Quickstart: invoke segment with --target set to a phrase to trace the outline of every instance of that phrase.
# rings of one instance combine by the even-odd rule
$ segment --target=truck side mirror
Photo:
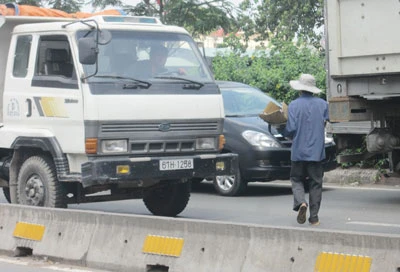
[[[98,51],[96,41],[93,37],[86,37],[84,38],[80,38],[78,42],[79,54],[79,60],[81,64],[91,65],[96,64]]]

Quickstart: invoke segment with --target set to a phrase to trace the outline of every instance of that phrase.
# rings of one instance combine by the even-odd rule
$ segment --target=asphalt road
[[[297,227],[312,227],[307,224],[299,225],[296,221],[296,214],[292,209],[292,195],[289,181],[279,181],[270,183],[251,183],[244,196],[236,197],[223,197],[216,194],[211,183],[207,182],[194,187],[188,207],[178,216],[182,218],[257,224],[274,226]],[[322,203],[319,216],[322,224],[317,227],[322,229],[382,233],[393,233],[400,234],[400,217],[398,212],[400,207],[400,188],[392,186],[378,186],[346,187],[334,185],[324,185]],[[117,201],[69,205],[69,209],[91,210],[129,214],[152,215],[146,208],[141,200],[125,200]],[[0,192],[0,203],[7,202]]]
[[[274,226],[297,227],[312,227],[307,224],[299,225],[296,221],[297,214],[292,210],[292,195],[290,185],[288,181],[269,183],[258,183],[250,184],[246,194],[240,197],[222,197],[216,194],[211,183],[201,184],[194,188],[188,206],[179,216],[183,218],[257,224]],[[382,233],[395,233],[400,234],[400,217],[398,213],[400,206],[400,190],[393,186],[355,187],[347,187],[331,185],[325,185],[320,215],[321,225],[317,227],[322,229]],[[92,210],[131,214],[151,215],[145,207],[142,200],[125,200],[121,201],[82,204],[69,206],[70,209]]]
[[[80,268],[82,267],[64,265],[59,263],[53,263],[47,260],[30,257],[20,257],[0,256],[0,271],[5,272],[52,272],[56,271],[71,272],[106,272],[106,271],[90,269],[88,268]]]

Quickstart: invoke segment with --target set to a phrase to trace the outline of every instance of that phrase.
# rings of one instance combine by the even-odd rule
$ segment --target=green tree
[[[323,0],[301,0],[297,1],[287,0],[265,0],[261,1],[257,0],[244,0],[240,6],[243,14],[240,19],[240,24],[245,26],[250,30],[246,33],[260,33],[260,39],[265,39],[273,37],[288,41],[292,40],[295,38],[302,39],[312,44],[319,49],[320,45],[319,43],[322,33],[321,29],[324,23],[323,12]]]
[[[316,79],[318,87],[324,91],[326,89],[325,78],[326,74],[324,66],[325,60],[323,55],[320,51],[308,46],[304,43],[294,44],[290,42],[277,39],[272,39],[270,45],[266,51],[261,51],[250,57],[232,53],[228,55],[217,55],[213,61],[213,70],[216,79],[242,82],[257,87],[280,101],[284,101],[288,103],[298,96],[298,92],[290,88],[289,81],[298,78],[301,73],[306,73],[313,74]],[[325,91],[320,96],[325,99]]]
[[[79,11],[82,7],[84,3],[84,0],[72,0],[74,1],[66,0],[22,0],[16,1],[4,0],[0,0],[0,4],[4,4],[14,2],[17,4],[22,5],[28,5],[42,7],[47,7],[64,11],[64,12],[71,13]]]
[[[216,29],[222,27],[227,33],[233,30],[237,30],[236,20],[234,15],[235,9],[231,1],[225,0],[143,0],[134,6],[126,5],[123,0],[91,0],[87,1],[81,0],[17,0],[15,3],[46,7],[62,10],[69,13],[80,11],[84,4],[90,5],[94,8],[98,8],[103,9],[110,6],[121,6],[128,14],[135,15],[158,16],[163,23],[185,27],[195,38],[202,34],[207,34]],[[0,0],[0,3],[9,3],[9,0]]]
[[[41,2],[43,1],[39,0],[26,0],[16,1],[4,0],[0,0],[0,4],[13,3],[24,5],[40,6],[42,5]]]
[[[202,34],[207,34],[220,27],[224,29],[226,33],[237,30],[237,26],[234,14],[233,15],[235,9],[231,1],[223,0],[168,0],[170,1],[161,0],[155,1],[145,0],[132,7],[126,7],[130,14],[139,15],[156,16],[160,18],[163,23],[181,26],[188,30],[194,38]]]
[[[230,34],[224,38],[224,42],[220,45],[217,47],[222,48],[229,48],[236,54],[238,54],[245,53],[245,52],[247,48],[247,44],[244,44],[242,43],[240,38],[238,37],[233,33]]]
[[[48,2],[48,6],[52,7],[50,8],[61,10],[68,13],[72,13],[80,11],[81,8],[83,4],[83,0],[76,0],[72,1],[68,0],[51,0],[49,1]]]

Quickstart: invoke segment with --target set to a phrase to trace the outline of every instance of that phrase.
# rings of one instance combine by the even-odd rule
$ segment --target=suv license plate
[[[160,162],[159,167],[160,171],[173,170],[190,169],[193,169],[194,167],[193,159],[179,159],[175,160],[160,160]]]

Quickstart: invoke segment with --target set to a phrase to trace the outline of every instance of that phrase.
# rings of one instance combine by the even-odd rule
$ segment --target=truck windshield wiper
[[[197,90],[203,87],[204,85],[203,83],[196,81],[180,77],[168,76],[157,76],[153,78],[161,79],[165,79],[178,80],[184,81],[190,84],[185,84],[183,87],[183,89],[197,89]]]
[[[128,80],[133,82],[124,84],[123,89],[135,89],[139,87],[148,89],[152,85],[151,83],[146,81],[140,80],[134,78],[121,76],[107,75],[96,75],[95,78],[108,78],[122,80]]]

